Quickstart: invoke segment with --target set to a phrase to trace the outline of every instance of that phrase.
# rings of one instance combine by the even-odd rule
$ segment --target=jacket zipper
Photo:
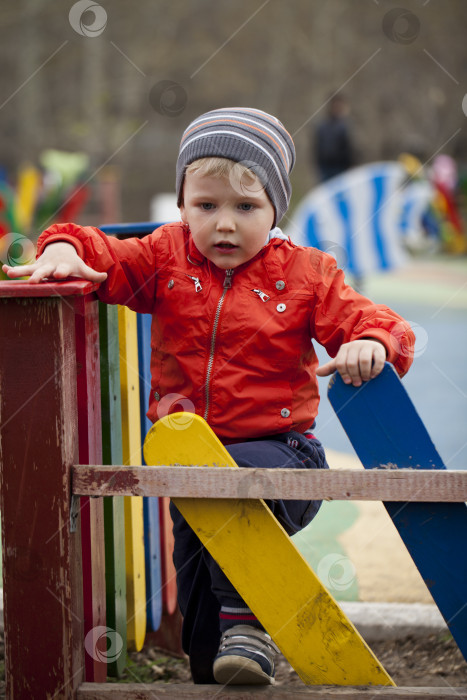
[[[212,332],[211,337],[209,361],[206,372],[205,383],[205,405],[204,420],[207,420],[210,407],[210,385],[215,353],[215,348],[216,338],[221,310],[222,308],[227,291],[232,287],[232,277],[234,270],[232,269],[227,269],[226,272],[223,285],[223,291],[217,305]]]
[[[186,273],[185,274],[194,282],[195,288],[195,292],[198,292],[202,290],[202,286],[198,277],[192,276]]]
[[[260,299],[264,302],[267,302],[270,298],[267,294],[262,291],[258,289],[253,289],[252,291],[258,295]]]

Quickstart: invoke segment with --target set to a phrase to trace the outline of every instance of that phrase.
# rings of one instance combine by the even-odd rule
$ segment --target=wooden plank
[[[434,480],[438,470],[446,474],[446,468],[417,412],[393,368],[388,362],[379,376],[358,388],[347,386],[337,374],[331,378],[328,392],[329,398],[363,465],[369,470],[382,463],[393,463],[399,466],[418,469],[420,465],[430,466]],[[465,503],[395,503],[386,501],[385,506],[446,622],[463,655],[467,660],[467,558],[464,553],[467,539],[467,507]]]
[[[181,645],[182,633],[182,617],[177,605],[177,585],[172,557],[173,547],[172,521],[168,510],[169,498],[143,498],[144,531],[146,563],[146,592],[148,622],[145,643],[158,647],[178,656],[185,656]],[[141,423],[142,429],[141,443],[152,425],[145,414],[149,403],[149,392],[151,387],[150,366],[150,325],[151,317],[138,315],[138,355],[140,371]],[[151,559],[151,566],[147,560]]]
[[[176,684],[170,685],[153,684],[149,685],[137,684],[95,684],[85,683],[78,689],[77,700],[126,700],[130,698],[134,700],[190,700],[200,699],[205,700],[248,700],[252,698],[267,698],[273,700],[294,700],[298,698],[309,698],[315,700],[370,700],[387,698],[391,700],[457,700],[467,698],[467,688],[423,687],[382,687],[377,689],[360,687],[300,686],[233,686]]]
[[[235,497],[296,499],[301,498],[336,500],[371,500],[453,502],[467,500],[467,471],[396,469],[376,469],[368,471],[354,469],[342,470],[239,469],[220,473],[205,466],[152,466],[144,468],[76,465],[73,469],[73,488],[75,493],[90,495],[109,495],[113,494],[136,495],[184,496],[206,498],[231,498]]]
[[[133,498],[125,497],[124,502],[125,524],[125,538],[127,605],[127,644],[129,649],[139,651],[143,647],[146,630],[146,602],[143,503],[141,498]],[[142,459],[140,424],[139,386],[136,314],[126,307],[118,306],[122,415],[122,438],[123,460],[126,464],[141,464]]]
[[[5,298],[32,298],[61,297],[78,296],[88,294],[98,289],[100,283],[95,283],[83,280],[76,280],[44,282],[37,284],[33,284],[20,280],[0,280],[0,297]]]
[[[127,647],[127,618],[124,513],[124,503],[123,496],[104,498],[104,520],[107,626],[115,632],[117,641],[121,647],[120,653],[109,656],[107,670],[108,676],[119,677],[125,668]],[[123,461],[122,450],[121,400],[120,387],[118,328],[118,307],[99,303],[99,333],[101,368],[102,451],[105,464],[119,464]]]
[[[290,538],[263,501],[242,499],[207,499],[173,498],[174,503],[250,608],[262,623],[289,662],[306,684],[331,683],[338,685],[370,684],[375,685],[394,685],[391,679],[354,627],[311,569]],[[144,449],[146,462],[152,463],[173,461],[176,465],[191,460],[200,463],[239,468],[204,420],[196,415],[183,413],[166,416],[153,426],[146,439]],[[172,427],[181,425],[183,420],[183,430]]]
[[[161,623],[162,615],[162,600],[161,539],[159,517],[159,499],[155,497],[145,497],[143,501],[144,535],[145,558],[147,629],[154,631],[158,629]],[[143,444],[146,435],[152,424],[146,415],[148,409],[151,386],[150,357],[151,353],[151,314],[137,314],[138,352],[139,376],[140,406],[141,444]]]
[[[84,618],[86,681],[106,682],[107,674],[107,666],[103,652],[104,639],[98,630],[106,626],[105,579],[104,514],[102,501],[87,497],[81,500],[81,520]],[[87,463],[102,462],[101,414],[100,397],[100,371],[98,302],[89,295],[75,297],[75,307],[76,349],[79,450],[80,461]]]
[[[70,532],[70,487],[71,467],[78,455],[76,388],[75,337],[73,300],[51,299],[1,298],[0,303],[0,327],[3,331],[0,346],[0,500],[2,536],[5,656],[8,698],[37,697],[38,688],[42,697],[75,698],[76,689],[84,679],[82,584],[80,566],[81,537],[79,511],[76,532]]]

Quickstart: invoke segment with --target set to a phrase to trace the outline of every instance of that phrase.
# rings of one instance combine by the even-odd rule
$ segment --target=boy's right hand
[[[58,242],[47,245],[42,254],[35,262],[31,264],[12,267],[8,265],[2,265],[2,271],[12,279],[31,275],[28,282],[33,283],[38,283],[46,278],[63,279],[69,277],[76,277],[94,282],[103,282],[107,277],[107,273],[94,270],[84,263],[84,262],[78,255],[74,246],[65,242]]]

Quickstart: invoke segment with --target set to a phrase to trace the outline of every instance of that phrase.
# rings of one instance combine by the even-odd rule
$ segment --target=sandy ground
[[[338,535],[338,540],[354,566],[358,580],[358,598],[363,601],[434,603],[423,580],[415,566],[396,529],[381,502],[360,501],[354,503],[358,509],[358,516],[351,526]],[[363,469],[362,465],[356,457],[327,450],[328,461],[331,468],[342,469]]]

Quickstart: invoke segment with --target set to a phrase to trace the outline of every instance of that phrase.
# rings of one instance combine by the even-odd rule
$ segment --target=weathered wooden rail
[[[399,469],[364,470],[250,469],[245,468],[218,471],[206,466],[149,466],[141,467],[76,465],[72,467],[73,493],[82,496],[117,496],[121,495],[211,498],[236,498],[354,500],[365,500],[433,502],[467,502],[467,471],[447,471]]]

